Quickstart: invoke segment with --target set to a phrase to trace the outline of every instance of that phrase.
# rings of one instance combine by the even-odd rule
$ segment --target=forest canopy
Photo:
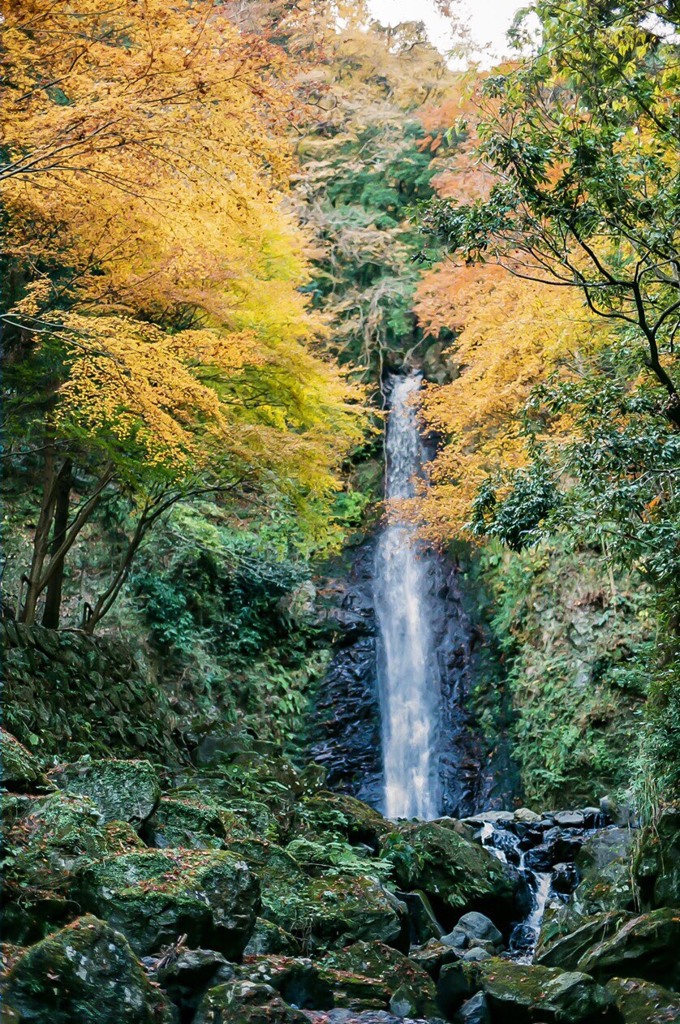
[[[21,622],[127,634],[155,657],[163,644],[171,651],[165,671],[213,709],[212,688],[235,717],[229,679],[253,677],[251,704],[286,709],[275,729],[302,712],[304,687],[321,673],[328,650],[313,631],[288,631],[288,610],[335,557],[372,534],[382,514],[384,379],[407,369],[424,375],[420,420],[431,455],[417,499],[387,513],[408,515],[428,541],[455,561],[464,549],[500,611],[492,621],[517,707],[531,689],[523,659],[540,646],[506,610],[520,608],[547,564],[576,569],[591,555],[624,625],[640,594],[645,629],[657,638],[647,696],[646,777],[677,784],[680,715],[676,689],[680,625],[680,420],[677,336],[680,319],[679,48],[677,3],[538,1],[516,16],[508,59],[481,69],[462,31],[455,61],[437,51],[420,22],[381,26],[364,3],[183,0],[130,2],[7,0],[3,25],[2,264],[6,514],[5,612]],[[574,743],[572,722],[558,768],[543,771],[543,794],[560,785]],[[617,702],[598,698],[594,721],[618,722]],[[517,727],[515,740],[529,764],[534,732]]]

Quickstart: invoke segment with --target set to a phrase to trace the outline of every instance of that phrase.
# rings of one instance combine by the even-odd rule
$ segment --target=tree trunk
[[[48,550],[50,529],[54,510],[56,482],[55,459],[55,449],[53,444],[48,442],[45,449],[43,493],[42,502],[34,537],[31,565],[23,608],[19,620],[31,626],[35,620],[37,602],[41,591],[40,580],[46,555]]]
[[[59,472],[56,483],[56,501],[52,542],[50,550],[51,556],[55,556],[61,547],[66,535],[69,515],[73,464],[71,458],[66,458]],[[43,626],[54,629],[58,628],[61,608],[65,555],[63,554],[55,561],[54,572],[47,587],[42,622]]]

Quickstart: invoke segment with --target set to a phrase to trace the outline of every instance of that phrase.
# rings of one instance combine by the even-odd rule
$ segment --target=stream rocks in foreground
[[[317,765],[300,772],[244,735],[211,763],[164,778],[146,761],[88,760],[48,770],[8,736],[5,766],[3,1021],[62,1024],[398,1024],[402,1021],[447,1021],[451,1024],[661,1024],[680,1019],[680,908],[679,810],[667,807],[653,829],[630,831],[587,819],[588,811],[543,815],[524,810],[464,820],[390,821],[356,798],[326,791]],[[550,879],[534,963],[517,946],[517,933],[535,911],[535,878],[546,873]]]

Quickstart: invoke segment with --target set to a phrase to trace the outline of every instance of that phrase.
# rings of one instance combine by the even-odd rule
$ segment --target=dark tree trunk
[[[71,459],[67,458],[62,465],[56,481],[56,500],[52,541],[50,551],[52,558],[56,555],[63,543],[66,536],[69,515],[73,465]],[[54,563],[54,572],[47,587],[42,622],[44,627],[56,629],[59,625],[63,584],[65,555],[63,554]]]
[[[55,470],[55,449],[49,440],[45,448],[43,493],[42,502],[34,537],[30,572],[27,581],[27,588],[23,606],[19,619],[29,625],[34,624],[38,599],[41,592],[40,583],[43,567],[48,550],[50,529],[54,510],[56,477]]]

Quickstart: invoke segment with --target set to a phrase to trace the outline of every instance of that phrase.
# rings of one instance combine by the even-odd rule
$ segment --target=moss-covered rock
[[[263,800],[239,793],[233,783],[217,773],[200,772],[187,775],[184,781],[166,794],[170,798],[219,808],[228,837],[237,838],[257,838],[277,843],[280,835],[279,822],[276,815]]]
[[[144,826],[144,838],[150,846],[163,849],[179,847],[193,849],[220,849],[227,834],[224,822],[219,810],[213,806],[187,800],[169,799],[161,799],[155,810]]]
[[[37,789],[48,785],[48,781],[41,769],[38,759],[10,733],[5,728],[0,728],[0,781],[5,788],[19,792],[33,792]]]
[[[483,848],[466,840],[455,831],[437,823],[401,824],[381,840],[382,854],[392,862],[396,880],[401,888],[422,890],[432,902],[435,911],[445,924],[452,924],[466,911],[477,910],[492,914],[495,923],[502,927],[518,916],[522,901],[523,885],[517,874]]]
[[[141,824],[151,815],[160,798],[160,787],[155,768],[147,760],[130,761],[115,759],[92,760],[83,758],[77,762],[56,768],[50,774],[51,780],[61,789],[73,794],[88,797],[95,803],[107,821],[118,820]]]
[[[379,975],[358,969],[351,957],[342,962],[335,963],[331,957],[318,962],[307,958],[273,957],[247,958],[238,970],[239,975],[255,983],[268,985],[275,989],[286,1002],[303,1009],[326,1010],[336,1007],[357,1010],[367,1009],[386,1010],[389,1006],[393,991],[400,986],[390,985]],[[416,1004],[417,996],[410,988],[408,994],[412,1005]],[[408,981],[404,977],[405,995]]]
[[[587,936],[591,922],[596,918],[602,921],[607,934],[611,933],[612,927],[632,915],[635,905],[635,895],[632,884],[630,857],[632,835],[629,829],[611,828],[588,837],[577,854],[576,862],[582,877],[568,902],[556,904],[547,907],[542,921],[537,949],[537,958],[546,963],[544,957],[555,943],[585,929],[582,936]],[[569,957],[572,944],[568,942],[562,948]],[[575,966],[570,958],[569,964]]]
[[[308,1018],[301,1011],[286,1004],[271,986],[240,979],[213,988],[207,992],[200,1004],[192,1024],[309,1024]]]
[[[409,952],[409,959],[424,970],[436,981],[443,966],[456,961],[460,959],[460,954],[452,947],[436,939],[432,939],[419,947],[411,948]]]
[[[388,990],[393,1011],[399,1017],[431,1017],[437,1015],[435,986],[429,975],[404,955],[380,942],[357,942],[348,947],[328,954],[320,963],[336,970],[378,979]]]
[[[94,917],[82,917],[60,931],[27,950],[10,971],[4,995],[6,1004],[16,1012],[18,1020],[42,1024],[169,1024],[174,1020],[168,1001],[159,990],[150,984],[123,935]]]
[[[582,919],[576,930],[564,934],[560,932],[552,934],[549,926],[541,930],[542,945],[537,949],[536,962],[544,966],[561,968],[567,970],[576,969],[581,959],[592,946],[616,933],[623,924],[635,916],[631,913],[624,911],[608,911]]]
[[[351,844],[362,843],[376,849],[382,836],[386,835],[392,828],[392,824],[371,807],[349,795],[321,791],[303,801],[298,808],[298,833],[316,839],[321,834],[335,834],[347,839]]]
[[[228,849],[248,863],[260,879],[262,900],[262,917],[296,936],[307,932],[309,922],[314,910],[314,905],[308,894],[309,879],[293,856],[275,843],[260,839],[235,839],[229,841]]]
[[[259,836],[285,842],[292,838],[296,826],[297,802],[309,792],[304,776],[283,756],[270,753],[263,755],[254,750],[240,754],[229,764],[217,769],[204,769],[187,777],[187,783],[217,805],[236,812],[244,817],[249,827]]]
[[[267,986],[275,990],[287,1002],[301,1008],[329,1009],[335,1005],[333,994],[333,979],[331,971],[323,972],[317,963],[306,957],[260,956],[247,958],[238,969],[239,976],[255,984]]]
[[[647,914],[643,914],[628,921],[611,936],[591,947],[579,960],[579,969],[602,981],[619,976],[633,976],[673,988],[680,987],[680,958],[677,953],[680,946],[680,909],[661,908]]]
[[[8,836],[8,844],[15,849],[14,867],[30,876],[36,884],[48,884],[56,877],[73,873],[83,858],[96,859],[108,853],[105,825],[97,806],[88,798],[71,796],[57,792],[46,797],[33,800],[29,806],[29,811],[15,822]]]
[[[312,878],[288,851],[270,842],[258,840],[237,840],[229,842],[229,849],[251,865],[260,878],[262,890],[262,916],[303,942],[308,949],[331,948],[363,939],[384,941],[388,944],[408,948],[408,925],[406,907],[375,878],[332,870]]]
[[[56,792],[44,797],[32,798],[26,808],[27,812],[17,818],[8,830],[5,840],[7,853],[5,863],[5,934],[21,941],[35,941],[43,936],[47,928],[61,925],[78,912],[77,891],[77,874],[80,869],[113,852],[128,851],[141,844],[136,834],[126,823],[105,824],[98,809],[90,799]]]
[[[169,957],[163,956],[153,972],[153,978],[159,983],[174,1005],[179,1009],[182,1021],[192,1019],[203,995],[207,989],[232,981],[235,975],[233,966],[220,954],[212,950],[182,948]]]
[[[477,981],[487,998],[493,1020],[498,1019],[509,1022],[516,1019],[575,1024],[599,1020],[613,1004],[613,996],[586,974],[578,972],[568,972],[532,965],[526,965],[494,959],[476,966]]]
[[[258,916],[253,931],[244,952],[244,956],[266,955],[270,954],[279,955],[296,956],[302,953],[302,943],[290,933],[274,923]]]
[[[250,937],[260,905],[259,882],[242,860],[224,851],[147,851],[105,858],[80,873],[79,891],[84,906],[122,931],[138,954],[148,954],[186,933],[188,945],[218,950],[231,959],[240,957]]]
[[[663,809],[657,821],[643,830],[638,843],[633,863],[633,870],[641,901],[644,909],[653,909],[665,906],[680,907],[680,806],[672,806]]]
[[[668,991],[660,986],[635,978],[615,978],[607,982],[606,988],[611,994],[624,1024],[669,1024],[680,1019],[680,995]]]
[[[337,877],[315,879],[310,882],[307,892],[308,898],[314,909],[310,922],[311,934],[317,943],[330,949],[344,946],[356,941],[379,941],[404,951],[408,951],[409,939],[408,915],[406,907],[375,878],[358,876],[352,877],[338,875]]]
[[[104,829],[106,840],[107,852],[115,854],[126,852],[132,852],[135,850],[144,850],[146,846],[130,823],[122,821],[110,821],[105,824]]]

